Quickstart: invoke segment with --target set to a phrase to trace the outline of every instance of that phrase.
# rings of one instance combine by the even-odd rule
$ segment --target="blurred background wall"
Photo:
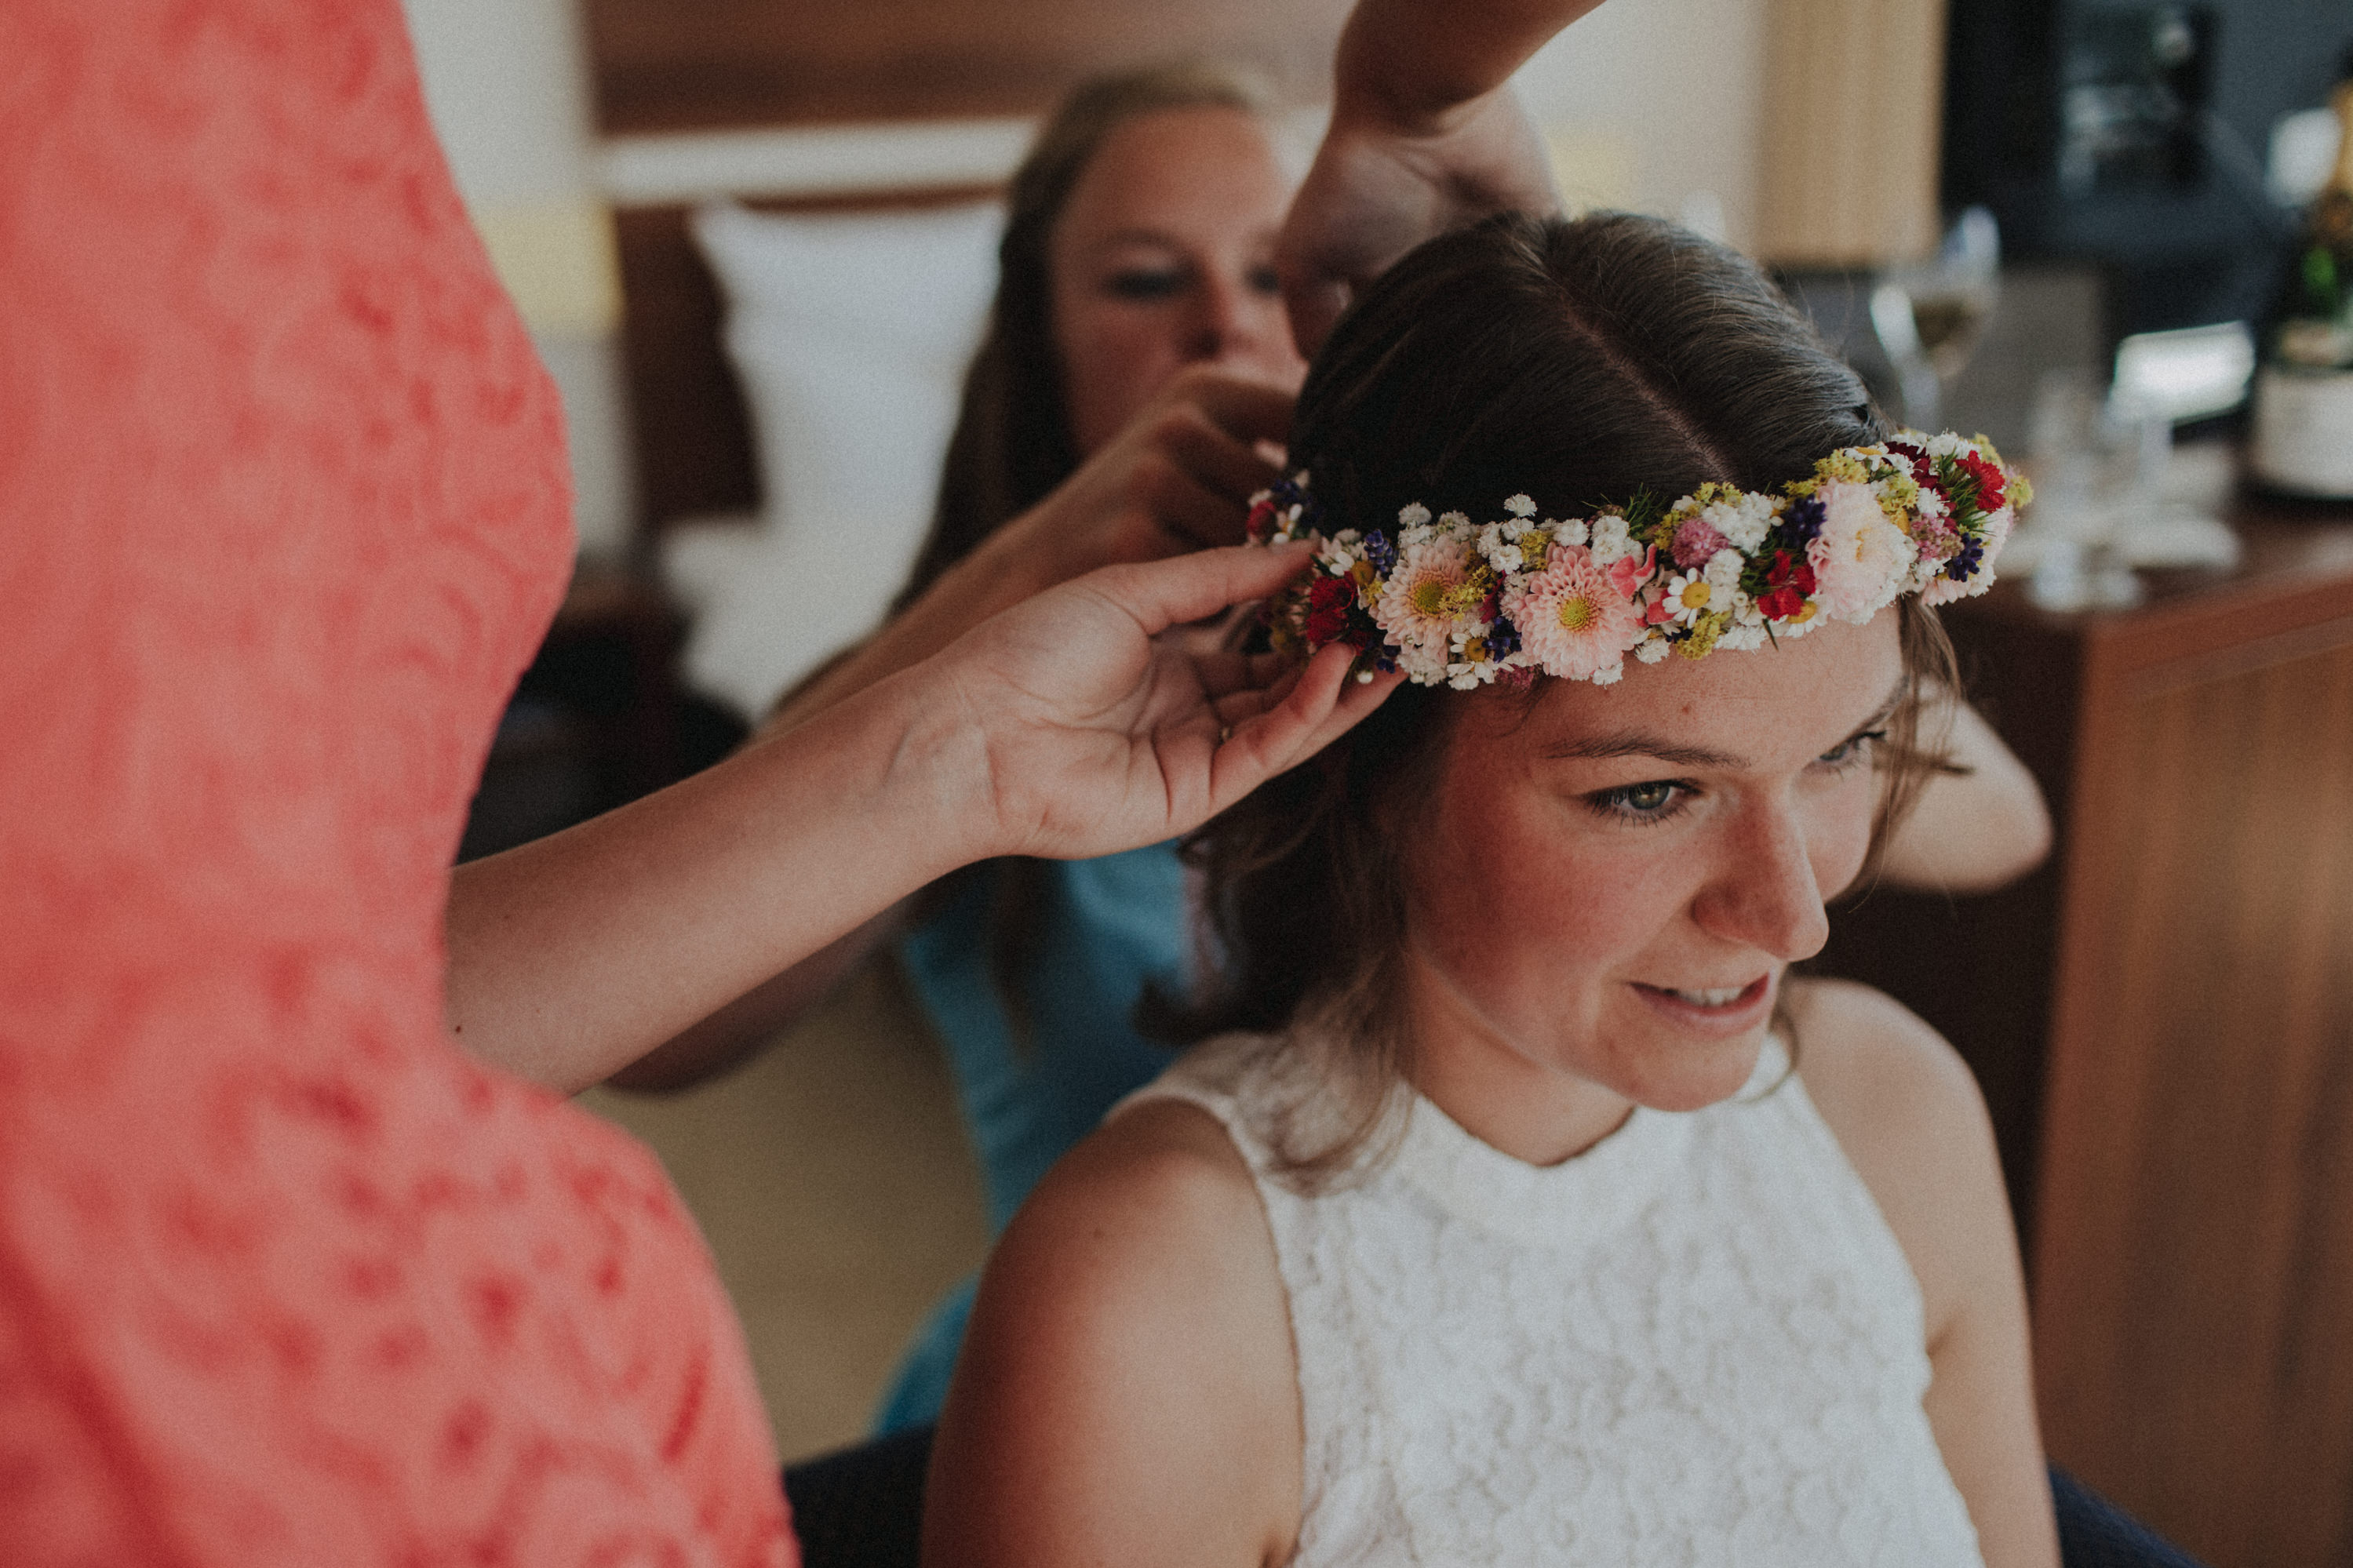
[[[474,220],[562,395],[569,423],[580,548],[592,557],[618,557],[628,547],[634,505],[618,348],[621,301],[608,207],[601,188],[586,58],[575,0],[404,0],[432,116]]]

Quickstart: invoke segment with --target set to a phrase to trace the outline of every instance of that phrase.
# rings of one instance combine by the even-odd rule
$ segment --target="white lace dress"
[[[1476,1140],[1428,1101],[1416,1099],[1393,1159],[1359,1182],[1305,1198],[1269,1172],[1276,1130],[1316,1120],[1313,1074],[1276,1037],[1232,1036],[1200,1046],[1126,1103],[1169,1097],[1202,1106],[1223,1121],[1258,1178],[1290,1299],[1305,1425],[1300,1568],[1382,1564],[1895,1565],[1979,1564],[1974,1531],[1920,1405],[1929,1380],[1920,1291],[1898,1243],[1797,1078],[1780,1083],[1787,1057],[1769,1042],[1747,1095],[1694,1113],[1634,1112],[1621,1129],[1582,1155],[1553,1167],[1528,1166]]]

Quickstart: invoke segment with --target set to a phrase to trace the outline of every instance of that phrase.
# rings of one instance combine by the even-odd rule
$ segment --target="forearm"
[[[896,935],[902,923],[903,901],[729,1003],[605,1080],[609,1086],[633,1091],[664,1093],[688,1089],[735,1066],[821,1004],[848,974]]]
[[[924,701],[910,679],[765,739],[707,772],[566,832],[457,868],[448,913],[447,1021],[461,1045],[476,1056],[564,1093],[606,1079],[853,931],[946,870],[994,853],[978,731]]]
[[[1482,0],[1472,5],[1419,0],[1359,0],[1343,34],[1335,71],[1335,118],[1369,122],[1409,134],[1444,131],[1451,111],[1501,87],[1525,60],[1565,26],[1598,5],[1600,0]]]
[[[838,705],[943,650],[972,626],[1048,584],[1025,562],[994,560],[997,552],[987,547],[941,578],[933,589],[864,642],[844,651],[782,700],[762,729],[770,736],[804,725]],[[839,981],[896,931],[899,914],[894,907],[732,999],[616,1072],[608,1081],[621,1089],[659,1092],[687,1088],[731,1067],[823,1001]]]
[[[2053,836],[2049,812],[2035,779],[1985,721],[1966,702],[1954,702],[1952,729],[1942,749],[1959,773],[1931,774],[1912,811],[1892,835],[1881,867],[1883,879],[1894,886],[1954,893],[1993,891],[2031,870],[2047,858]]]

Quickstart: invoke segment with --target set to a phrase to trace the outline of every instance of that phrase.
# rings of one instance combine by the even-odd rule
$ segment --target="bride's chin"
[[[1628,1098],[1649,1109],[1663,1111],[1693,1111],[1718,1103],[1737,1095],[1755,1073],[1767,1032],[1763,1023],[1740,1037],[1676,1045],[1644,1065],[1639,1082],[1626,1092]]]

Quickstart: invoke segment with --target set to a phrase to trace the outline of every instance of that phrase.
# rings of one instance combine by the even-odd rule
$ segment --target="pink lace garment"
[[[9,0],[0,6],[0,1560],[11,1564],[789,1563],[795,1556],[765,1424],[735,1325],[698,1235],[651,1157],[617,1132],[459,1057],[438,1021],[446,873],[495,717],[559,596],[570,543],[558,405],[470,228],[427,126],[396,0]]]

